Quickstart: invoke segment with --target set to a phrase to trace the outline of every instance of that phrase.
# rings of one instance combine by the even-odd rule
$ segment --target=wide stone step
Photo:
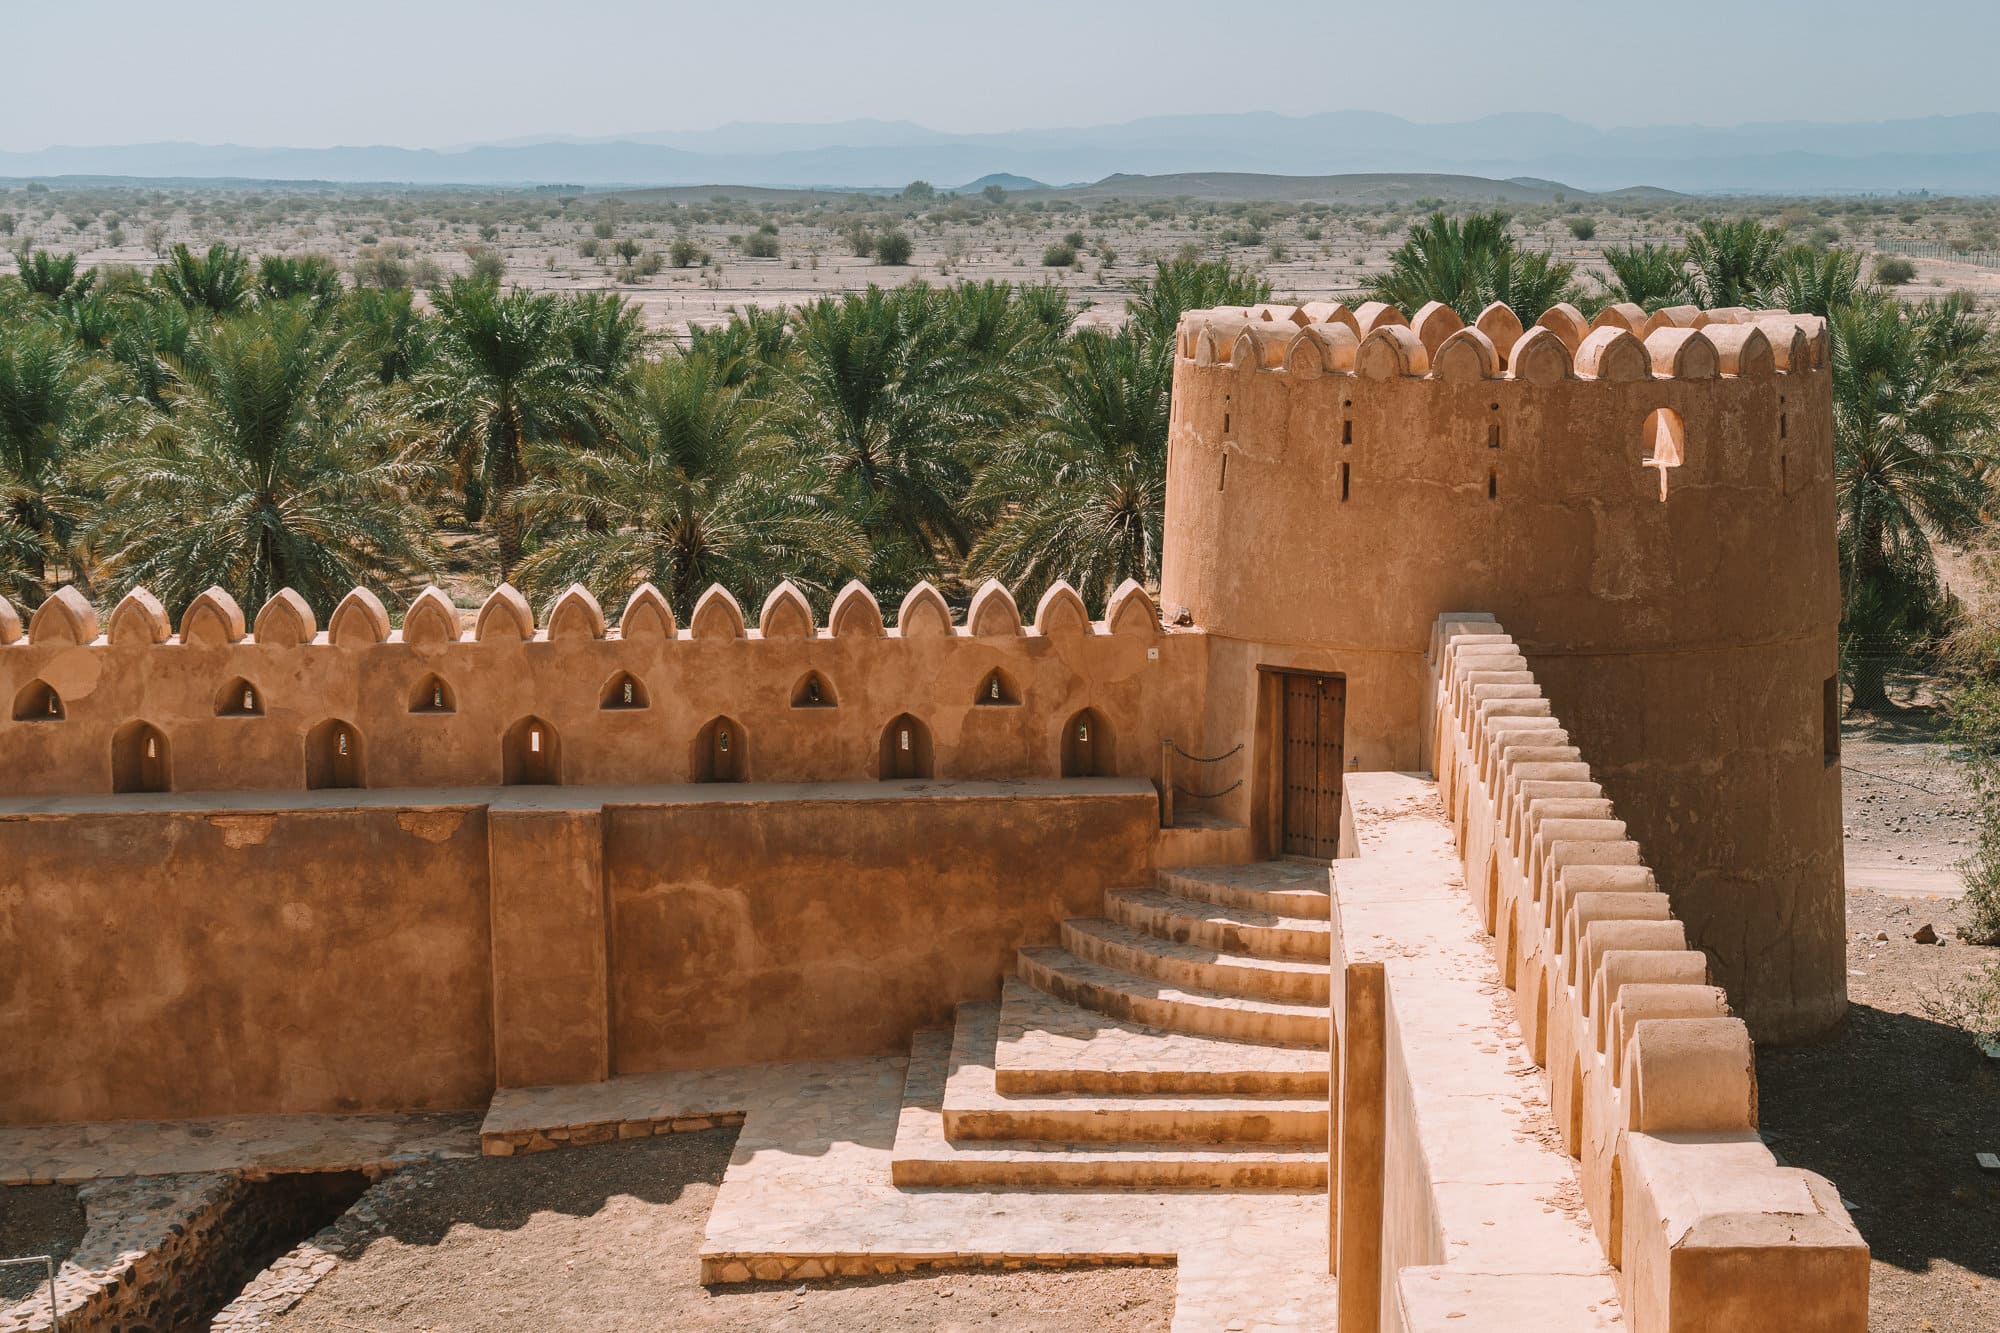
[[[1222,952],[1192,944],[1177,943],[1109,919],[1077,918],[1063,922],[1061,941],[1070,951],[1087,960],[1173,984],[1270,999],[1327,1004],[1330,991],[1330,968],[1327,964]]]
[[[1019,950],[1017,968],[1022,979],[1062,1000],[1118,1018],[1172,1030],[1253,1042],[1326,1047],[1330,1035],[1328,1006],[1252,998],[1195,987],[1173,985],[1086,960],[1060,947],[1042,947]]]
[[[1195,1146],[1148,1142],[1071,1144],[1031,1141],[950,1141],[944,1134],[943,1101],[952,1037],[945,1029],[927,1029],[915,1034],[891,1162],[891,1180],[897,1187],[1108,1188],[1207,1188],[1221,1190],[1324,1189],[1328,1179],[1328,1153],[1324,1144],[1220,1143]]]
[[[1326,866],[1284,861],[1268,861],[1239,865],[1193,866],[1159,870],[1157,887],[1166,892],[1185,898],[1294,918],[1327,921],[1331,913],[1330,875]]]
[[[995,1058],[996,1086],[1002,1091],[1022,1093],[1250,1093],[1326,1098],[1330,1087],[1329,1056],[1324,1048],[1267,1045],[1180,1032],[1115,1018],[1062,1000],[1014,976],[1003,983]]]
[[[1228,953],[1291,959],[1328,964],[1330,957],[1330,924],[1323,920],[1280,916],[1273,913],[1206,902],[1152,889],[1119,889],[1105,894],[1109,916],[1135,929],[1165,939]]]
[[[1223,1142],[1292,1143],[1324,1141],[1328,1129],[1327,1099],[1249,1094],[1014,1093],[1000,1091],[995,1080],[995,1057],[1001,1006],[992,1002],[959,1005],[943,1101],[944,1130],[949,1140],[1035,1140],[1068,1144],[1091,1143],[1166,1142],[1192,1146]]]

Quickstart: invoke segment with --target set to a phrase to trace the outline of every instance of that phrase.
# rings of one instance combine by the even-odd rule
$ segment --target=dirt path
[[[1945,762],[1932,714],[1915,709],[1887,720],[1850,723],[1842,739],[1850,888],[1847,927],[1850,1012],[1840,1027],[1821,1042],[1791,1048],[1759,1047],[1760,1108],[1765,1135],[1782,1161],[1821,1172],[1837,1183],[1873,1253],[1870,1327],[1878,1333],[1957,1333],[2000,1328],[2000,1174],[1980,1170],[1974,1154],[2000,1151],[2000,1062],[1980,1056],[1965,1032],[1946,1021],[1952,987],[2000,960],[2000,949],[1971,947],[1955,937],[1964,910],[1955,899],[1929,895],[1926,888],[1956,886],[1955,865],[1969,848],[1972,829],[1962,784]],[[1923,926],[1942,943],[1918,943]]]
[[[797,1285],[763,1283],[708,1291],[699,1284],[698,1254],[707,1217],[734,1143],[735,1130],[714,1130],[519,1157],[466,1159],[410,1168],[424,1174],[423,1187],[391,1212],[385,1234],[358,1256],[350,1256],[273,1327],[285,1333],[476,1333],[483,1330],[696,1330],[735,1333],[768,1330],[1044,1330],[1055,1333],[1151,1333],[1168,1327],[1176,1277],[1171,1269],[1111,1269],[920,1275]]]

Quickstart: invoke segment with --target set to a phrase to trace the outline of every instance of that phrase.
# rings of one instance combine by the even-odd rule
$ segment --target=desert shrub
[[[780,242],[775,227],[767,229],[761,229],[748,235],[743,239],[742,248],[746,256],[753,258],[778,258],[780,254]]]
[[[465,247],[469,262],[469,271],[474,280],[497,284],[503,280],[505,273],[504,259],[499,251],[490,246],[479,245]]]
[[[496,241],[499,235],[499,229],[497,225],[491,224],[482,224],[479,228],[479,234],[482,240],[490,243]]]
[[[878,264],[893,266],[901,266],[909,263],[913,250],[913,243],[901,230],[892,229],[883,233],[875,241],[874,248]]]
[[[1042,264],[1047,267],[1069,267],[1077,261],[1077,248],[1066,241],[1048,246],[1043,252]]]
[[[1885,286],[1899,286],[1907,284],[1916,277],[1916,268],[1911,260],[1897,256],[1886,256],[1879,259],[1873,269],[1873,281]]]
[[[10,236],[14,234],[17,223],[16,215],[11,212],[0,212],[0,235]]]
[[[1570,218],[1567,225],[1571,233],[1576,240],[1586,242],[1594,238],[1596,231],[1595,220],[1589,217],[1579,216]]]
[[[629,265],[640,255],[641,247],[637,241],[630,238],[620,238],[612,248],[615,253]]]
[[[412,286],[426,290],[433,290],[443,285],[447,277],[441,265],[431,256],[422,256],[413,261],[409,269],[409,279]]]
[[[1063,238],[1063,243],[1075,250],[1082,250],[1086,244],[1084,234],[1078,230],[1073,230],[1066,233]]]
[[[640,254],[634,262],[634,266],[642,277],[649,277],[658,274],[663,266],[663,260],[659,251],[647,250]]]
[[[579,255],[586,258],[595,258],[599,252],[599,241],[594,237],[587,237],[580,240],[577,247]]]
[[[613,223],[607,220],[599,220],[593,223],[592,231],[594,237],[600,240],[607,240],[613,237],[615,229]]]
[[[411,279],[409,268],[400,256],[374,245],[365,245],[358,251],[351,268],[357,287],[372,287],[384,289],[401,289],[409,286]]]
[[[700,247],[688,237],[676,238],[669,248],[668,254],[671,265],[676,268],[684,268],[694,265],[702,253]]]
[[[877,238],[864,226],[858,223],[849,226],[844,233],[844,238],[855,256],[864,258],[876,254]]]

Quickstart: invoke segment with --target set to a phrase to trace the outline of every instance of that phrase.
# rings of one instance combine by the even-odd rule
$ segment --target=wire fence
[[[0,1268],[36,1265],[42,1266],[45,1271],[49,1302],[52,1333],[61,1333],[55,1261],[51,1255],[34,1255],[11,1258],[0,1258]]]
[[[1929,258],[1989,267],[2000,268],[2000,250],[1976,249],[1960,249],[1950,244],[1937,242],[1885,240],[1877,243],[1878,252],[1899,254],[1914,258]]]

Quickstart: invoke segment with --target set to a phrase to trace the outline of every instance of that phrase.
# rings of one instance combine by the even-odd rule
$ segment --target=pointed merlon
[[[156,596],[142,586],[135,586],[115,606],[108,620],[107,641],[115,646],[164,644],[172,637],[172,628],[165,609]]]
[[[739,603],[729,591],[719,584],[712,584],[699,598],[690,616],[689,635],[691,639],[704,641],[741,639],[746,637],[746,622]]]
[[[619,633],[621,640],[673,640],[677,634],[677,625],[670,605],[654,584],[647,582],[635,589],[627,600],[620,616]]]
[[[871,591],[857,580],[846,583],[835,599],[828,620],[829,632],[836,638],[881,638],[885,631],[884,618],[879,604]]]
[[[1023,627],[1018,607],[1008,589],[996,579],[989,578],[978,589],[969,606],[966,618],[967,633],[974,637],[1019,637]]]
[[[1044,637],[1087,635],[1092,632],[1092,624],[1083,600],[1071,585],[1059,579],[1047,589],[1037,604],[1035,615],[1035,632]]]
[[[580,583],[572,583],[555,599],[546,616],[546,638],[551,641],[604,639],[607,632],[604,614],[596,597]]]
[[[769,592],[761,608],[759,619],[760,636],[765,639],[803,639],[815,637],[816,627],[812,611],[805,597],[790,580],[783,580]]]
[[[317,632],[316,618],[310,604],[294,589],[284,588],[273,594],[259,611],[254,626],[254,638],[260,644],[289,647],[310,643]]]
[[[457,643],[462,637],[461,620],[457,609],[446,594],[435,585],[428,585],[414,598],[405,612],[400,640],[405,644],[422,645]]]
[[[949,606],[935,587],[927,581],[920,581],[906,595],[898,609],[897,628],[899,636],[906,639],[952,636],[953,630]]]
[[[385,607],[372,591],[364,587],[356,587],[347,594],[336,607],[328,622],[327,639],[330,644],[338,646],[356,646],[386,642],[390,634],[389,618]]]
[[[192,601],[182,617],[180,635],[183,644],[226,645],[243,641],[247,632],[246,618],[240,606],[228,592],[219,586],[211,586]]]
[[[534,638],[535,629],[532,611],[526,599],[514,585],[503,582],[489,596],[480,608],[474,627],[474,638],[481,642],[528,641]]]

